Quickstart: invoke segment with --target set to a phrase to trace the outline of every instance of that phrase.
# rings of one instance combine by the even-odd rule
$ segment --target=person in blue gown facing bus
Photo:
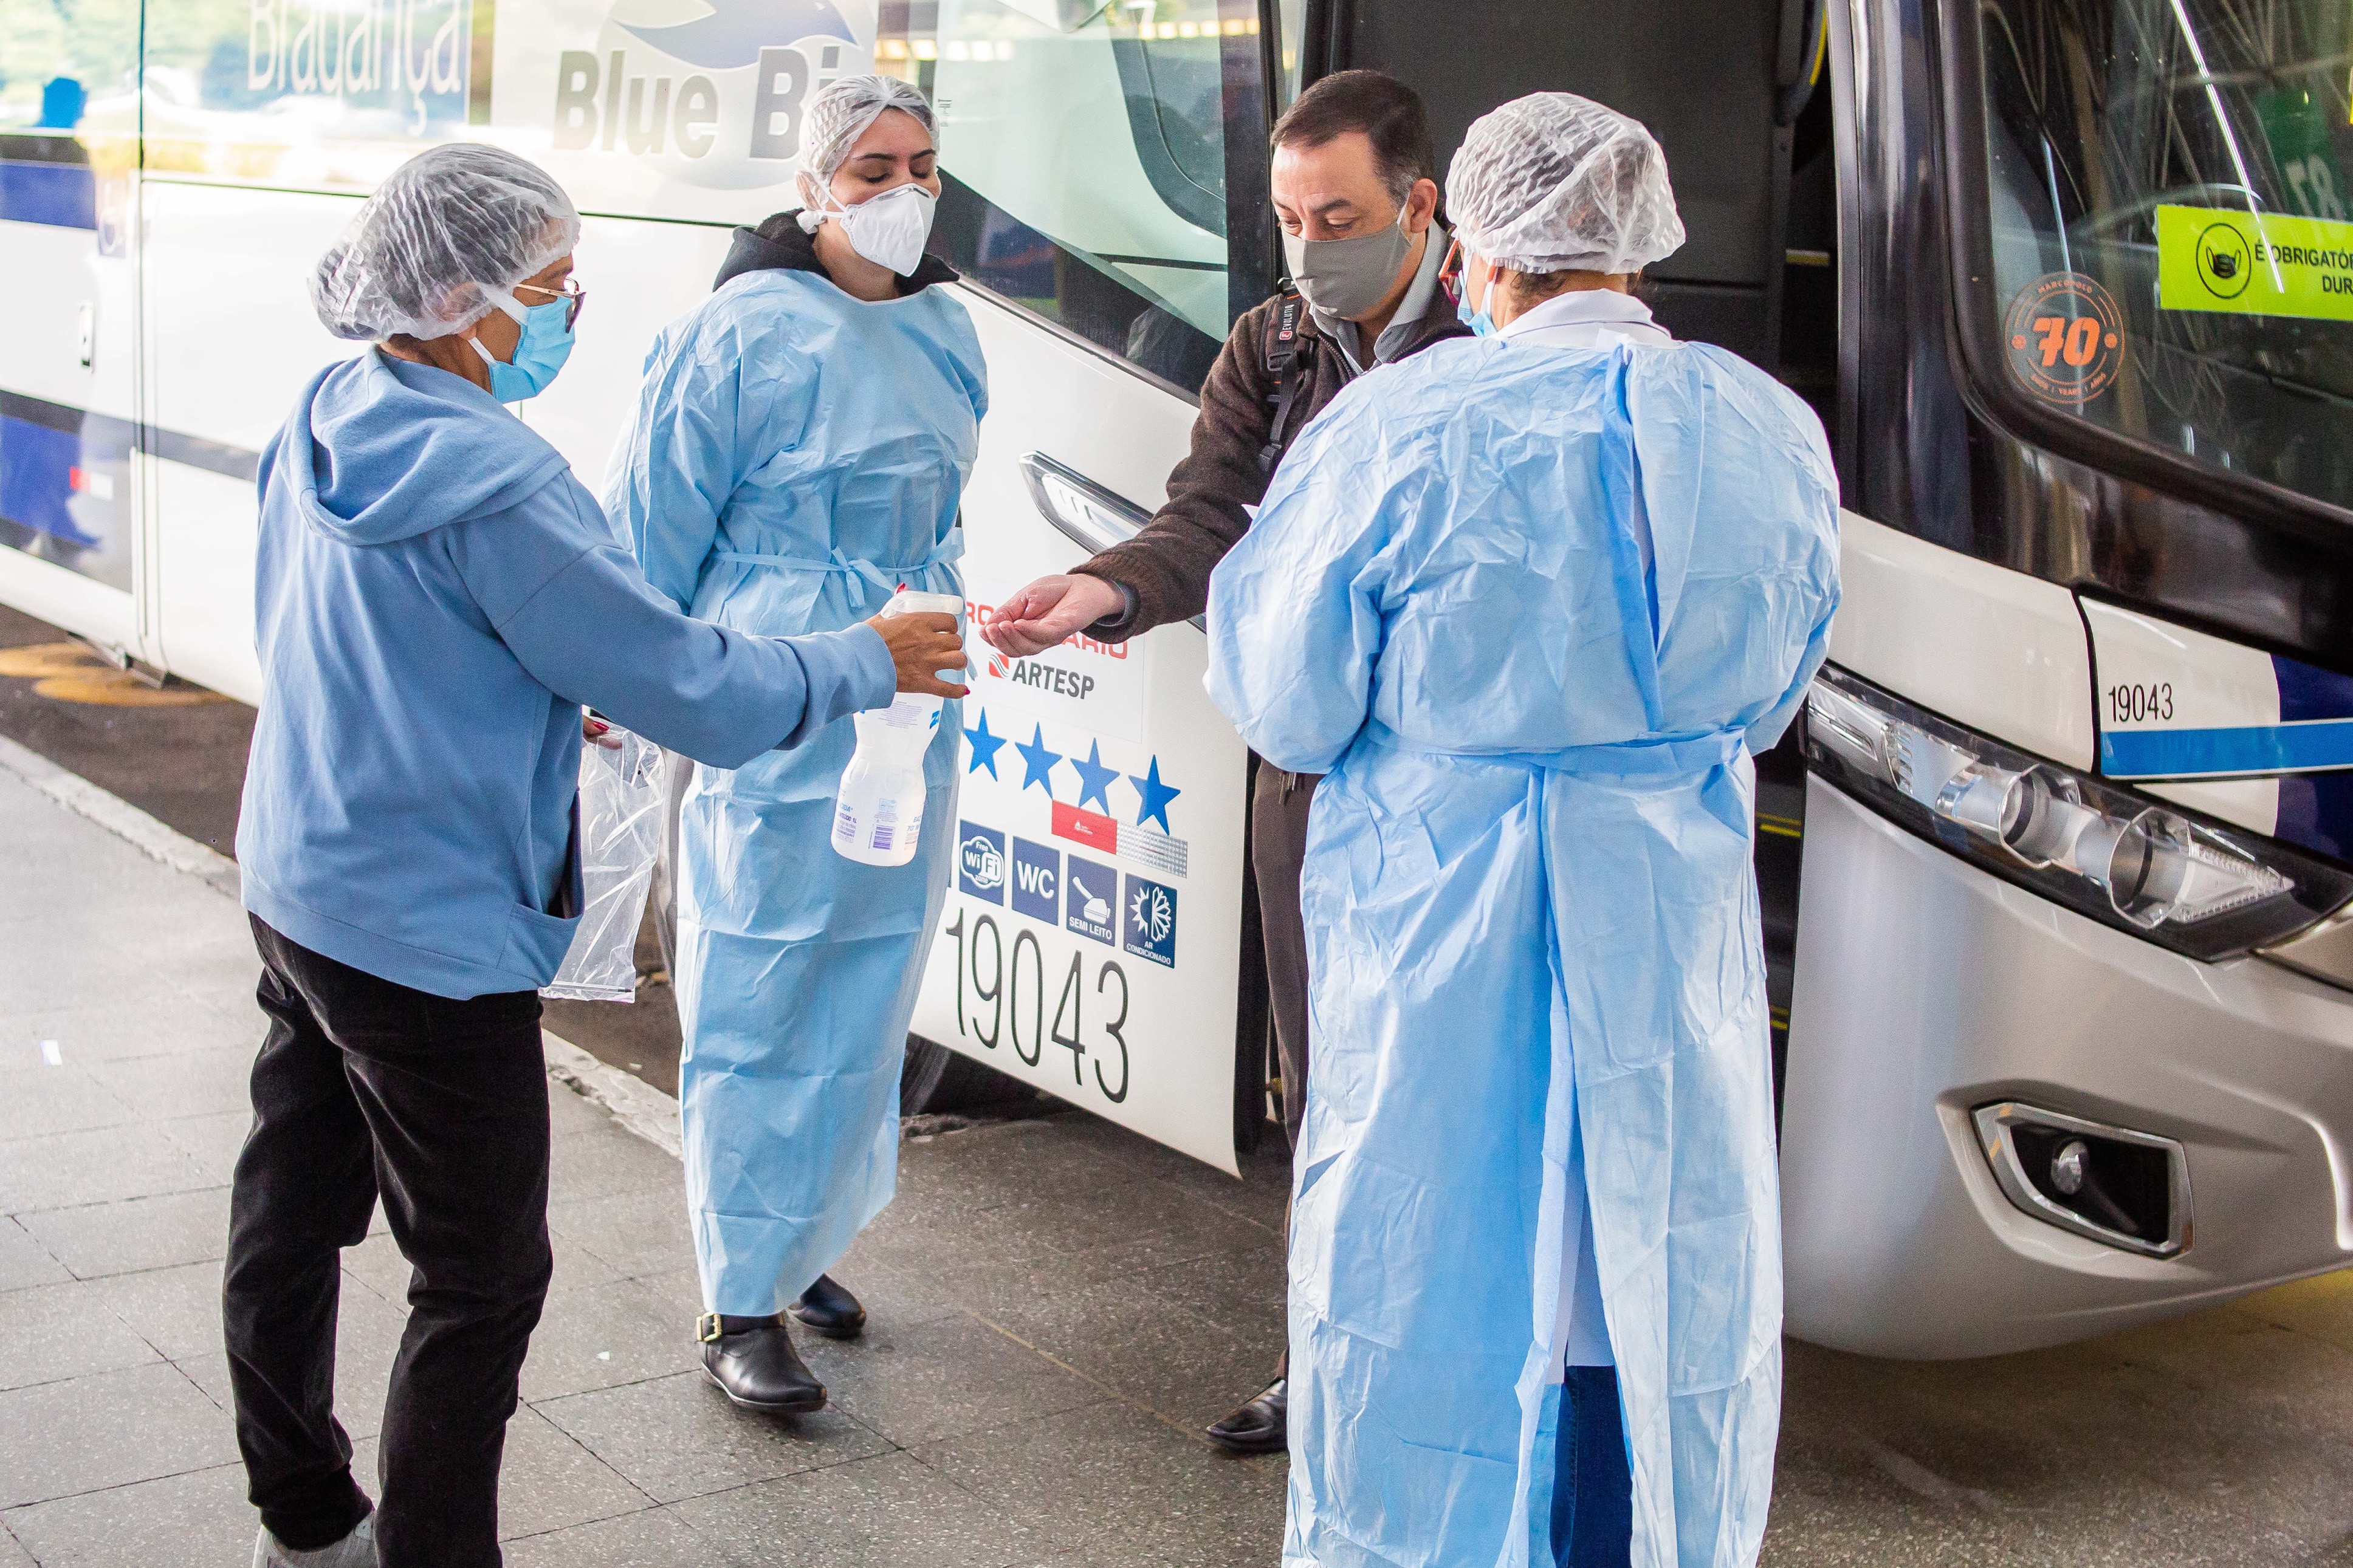
[[[1303,889],[1315,1037],[1290,1241],[1291,1475],[1284,1563],[1297,1568],[1753,1564],[1762,1541],[1778,1422],[1780,1276],[1767,1002],[1752,858],[1754,752],[1783,733],[1823,655],[1838,595],[1835,483],[1820,422],[1792,393],[1725,351],[1671,341],[1627,284],[1683,241],[1660,149],[1640,124],[1571,94],[1537,94],[1477,121],[1449,171],[1465,316],[1478,334],[1353,383],[1301,437],[1253,526],[1212,577],[1210,691],[1252,748],[1281,767],[1326,774],[1310,816]]]
[[[987,403],[983,357],[966,310],[943,287],[955,273],[923,250],[939,188],[928,103],[909,85],[879,76],[837,79],[815,96],[805,117],[800,208],[737,233],[711,300],[661,332],[649,357],[639,404],[607,483],[606,501],[654,586],[701,618],[762,635],[804,634],[854,625],[879,611],[897,587],[961,595],[959,504]],[[895,1189],[899,1083],[907,1026],[945,892],[955,810],[959,707],[949,702],[924,762],[928,800],[913,862],[885,868],[846,859],[829,843],[836,793],[855,745],[852,725],[838,722],[801,748],[734,768],[699,768],[684,797],[680,829],[675,987],[684,1036],[680,1081],[688,1197],[707,1312],[697,1326],[708,1374],[739,1405],[780,1414],[820,1408],[827,1394],[790,1343],[786,1314],[833,1337],[855,1337],[865,1322],[860,1304],[827,1273]]]

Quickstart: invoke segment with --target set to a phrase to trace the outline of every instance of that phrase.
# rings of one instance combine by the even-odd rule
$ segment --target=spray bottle
[[[944,700],[938,696],[901,692],[889,707],[855,714],[857,748],[839,786],[832,832],[832,846],[844,858],[865,864],[893,867],[910,862],[917,850],[926,796],[923,760],[939,727]],[[960,595],[899,590],[881,612],[884,616],[927,613],[960,615],[964,607]]]

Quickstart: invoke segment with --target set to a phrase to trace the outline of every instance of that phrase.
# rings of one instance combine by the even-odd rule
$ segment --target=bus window
[[[128,593],[133,584],[134,487],[132,480],[130,190],[137,156],[138,8],[77,6],[36,1],[11,8],[0,25],[0,276],[12,285],[0,303],[0,544]]]
[[[1265,125],[1257,8],[1240,0],[891,0],[881,7],[876,68],[916,83],[936,104],[945,186],[934,242],[968,278],[1186,391],[1198,391],[1233,318],[1234,252],[1246,270],[1261,270],[1263,194],[1229,189],[1229,125]],[[1241,224],[1229,225],[1229,205],[1251,208]],[[1263,162],[1262,141],[1237,150]]]
[[[489,121],[491,4],[487,0],[405,0],[398,5],[308,5],[297,0],[252,0],[248,5],[149,5],[145,13],[142,90],[142,168],[151,175],[191,174],[216,181],[364,193],[427,144],[479,136]]]
[[[2028,398],[2091,426],[2168,449],[2210,468],[2258,478],[2341,508],[2353,506],[2353,167],[2347,70],[2353,17],[2340,0],[1988,0],[1978,18],[1985,129],[1986,208],[1965,216],[1991,258],[1978,316],[1992,341],[1973,345]]]
[[[1276,7],[1279,57],[1277,63],[1279,76],[1276,110],[1278,114],[1297,98],[1301,89],[1303,41],[1305,26],[1306,0],[1279,0]]]

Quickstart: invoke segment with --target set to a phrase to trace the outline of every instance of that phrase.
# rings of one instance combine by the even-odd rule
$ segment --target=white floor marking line
[[[153,858],[196,878],[231,900],[240,899],[240,880],[234,860],[168,826],[157,818],[6,737],[0,737],[0,765],[63,806],[111,831]]]
[[[232,900],[242,897],[236,861],[184,835],[147,813],[12,740],[0,735],[0,767],[69,810],[116,834],[152,858],[174,869],[195,877]],[[606,1109],[622,1126],[678,1158],[681,1154],[678,1100],[640,1080],[609,1066],[560,1037],[544,1034],[549,1075]],[[40,1047],[47,1065],[62,1065],[58,1042],[43,1041]]]
[[[553,1033],[542,1031],[549,1075],[606,1110],[622,1126],[677,1158],[681,1156],[679,1101],[635,1077],[607,1064]]]

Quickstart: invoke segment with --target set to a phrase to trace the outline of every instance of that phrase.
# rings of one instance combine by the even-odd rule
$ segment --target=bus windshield
[[[2029,396],[2098,427],[2175,450],[2211,468],[2253,476],[2340,508],[2353,509],[2353,11],[2343,0],[1984,0],[1978,9],[1986,133],[1992,302],[2008,375]]]

